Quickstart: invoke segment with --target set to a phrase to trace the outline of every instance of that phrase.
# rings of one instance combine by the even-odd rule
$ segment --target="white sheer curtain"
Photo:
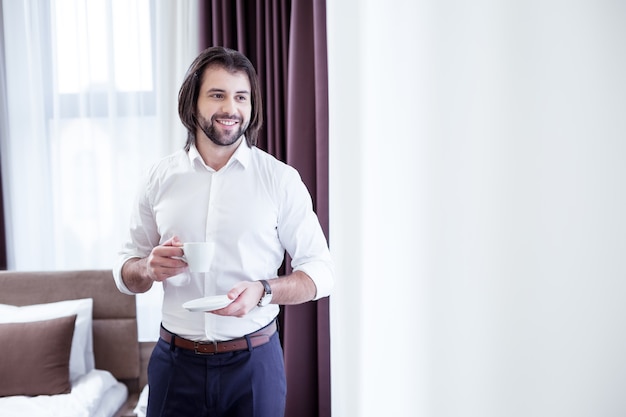
[[[573,1],[550,0],[534,1],[345,0],[327,2],[330,124],[330,244],[336,263],[338,280],[330,300],[333,416],[456,417],[551,417],[626,416],[624,388],[626,381],[626,214],[626,2],[607,0]]]
[[[8,261],[10,270],[54,270],[111,268],[127,231],[130,209],[139,180],[151,163],[184,144],[185,134],[177,117],[177,91],[186,69],[197,52],[197,0],[171,2],[142,0],[91,0],[17,1],[3,0],[5,38],[8,118],[8,140],[2,142],[3,170],[7,221]],[[140,321],[158,321],[158,313],[154,310],[159,294],[139,298]],[[140,322],[140,337],[149,338],[146,332],[153,324],[142,326]]]

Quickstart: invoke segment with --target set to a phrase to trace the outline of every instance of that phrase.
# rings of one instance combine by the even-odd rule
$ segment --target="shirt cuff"
[[[333,277],[334,273],[332,265],[324,262],[310,262],[298,266],[294,268],[294,271],[301,271],[307,274],[313,281],[316,287],[316,294],[313,300],[317,300],[329,296],[334,285],[334,279]]]
[[[119,291],[125,294],[132,295],[137,294],[128,289],[124,282],[122,278],[122,267],[129,259],[136,258],[132,256],[127,256],[129,257],[124,257],[119,259],[112,269],[113,273],[113,277],[116,285]]]

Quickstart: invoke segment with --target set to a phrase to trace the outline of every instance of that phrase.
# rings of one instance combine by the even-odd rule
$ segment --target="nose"
[[[236,105],[236,104],[233,98],[226,98],[222,103],[221,111],[226,114],[230,115],[235,113]]]

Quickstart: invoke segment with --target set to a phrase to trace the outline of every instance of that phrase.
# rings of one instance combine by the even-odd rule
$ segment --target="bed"
[[[154,343],[138,341],[135,297],[120,293],[115,286],[110,269],[82,271],[27,272],[0,271],[0,373],[0,410],[3,417],[23,416],[118,417],[135,416],[134,410],[142,390],[146,384],[146,365]]]

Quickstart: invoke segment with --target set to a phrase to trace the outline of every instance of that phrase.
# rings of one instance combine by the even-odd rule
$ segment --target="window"
[[[6,115],[2,114],[3,136],[1,146],[8,260],[8,268],[18,270],[111,269],[127,233],[130,210],[139,182],[151,165],[166,154],[183,147],[186,137],[177,115],[177,92],[187,68],[197,53],[197,1],[176,2],[149,0],[26,0],[22,1],[2,0],[5,55],[2,65],[6,72]],[[142,321],[158,333],[159,307],[139,310],[140,338],[149,339],[142,331]]]
[[[57,53],[49,58],[55,75],[51,83],[59,97],[59,106],[56,110],[60,117],[75,117],[86,113],[92,117],[106,117],[113,112],[118,116],[135,114],[135,107],[144,115],[155,115],[154,66],[153,53],[154,37],[154,6],[147,0],[136,0],[130,3],[125,0],[112,1],[98,0],[87,3],[83,0],[57,0],[51,19],[52,23],[51,34],[52,50]],[[90,91],[88,103],[81,103],[81,94]]]

